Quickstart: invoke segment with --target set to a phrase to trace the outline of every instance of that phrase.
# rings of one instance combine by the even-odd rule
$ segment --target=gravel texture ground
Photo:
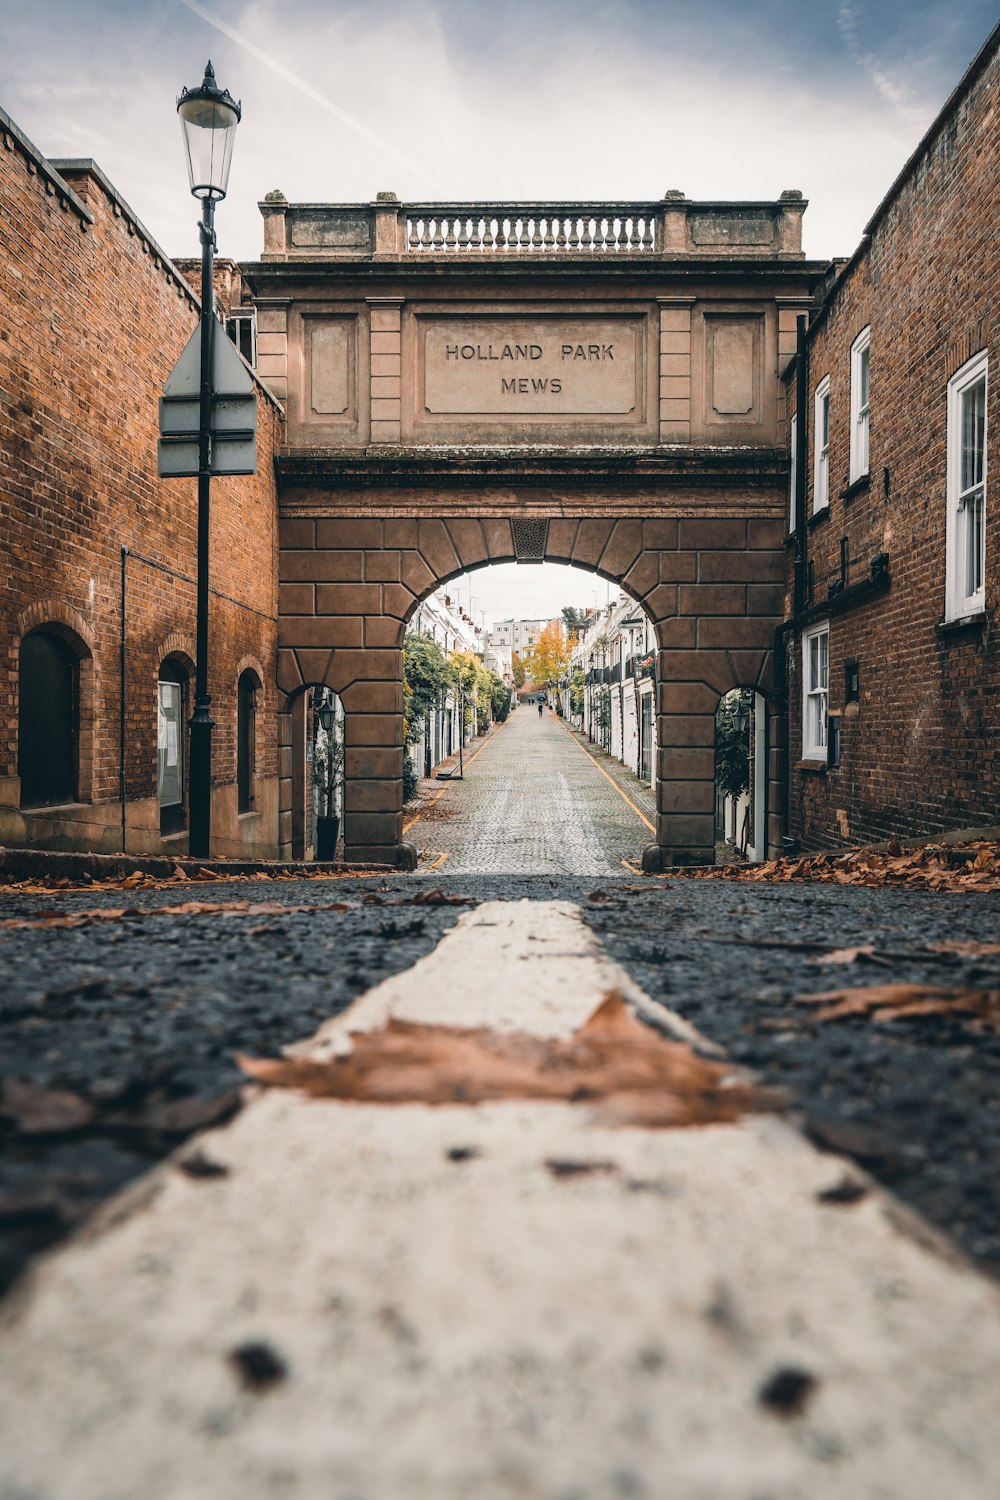
[[[1000,1269],[1000,1037],[942,1017],[878,1025],[865,1018],[819,1024],[795,995],[892,980],[1000,987],[1000,957],[943,957],[929,951],[934,941],[985,940],[997,933],[1000,897],[798,885],[734,886],[701,881],[479,875],[455,876],[437,875],[280,884],[220,883],[197,888],[33,894],[0,891],[0,915],[44,924],[0,930],[0,1051],[4,1088],[0,1120],[0,1263],[7,1282],[33,1253],[68,1232],[98,1202],[191,1134],[238,1109],[236,1051],[266,1056],[315,1028],[379,979],[408,967],[441,937],[469,901],[560,897],[579,902],[589,925],[651,997],[668,1004],[732,1054],[787,1090],[814,1139],[860,1162],[994,1273]],[[871,943],[884,963],[820,964],[825,951]],[[192,901],[265,904],[264,911],[166,912]],[[51,921],[77,912],[124,909],[125,915],[68,929]]]

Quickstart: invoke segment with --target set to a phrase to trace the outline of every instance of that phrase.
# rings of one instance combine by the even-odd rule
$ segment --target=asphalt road
[[[784,1086],[813,1139],[855,1158],[992,1272],[1000,1271],[1000,1037],[939,1017],[883,1025],[860,1019],[819,1024],[795,995],[896,979],[1000,988],[1000,958],[935,955],[934,941],[982,940],[997,933],[1000,896],[803,885],[743,886],[677,878],[641,880],[620,869],[615,876],[451,874],[446,865],[431,876],[263,883],[239,882],[166,889],[0,894],[0,918],[31,924],[0,928],[0,1053],[4,1083],[0,1123],[0,1265],[8,1283],[33,1254],[82,1221],[94,1206],[192,1133],[239,1108],[236,1051],[265,1056],[309,1033],[381,978],[405,969],[432,948],[465,907],[489,899],[575,900],[608,950],[646,990],[771,1081]],[[881,962],[823,966],[824,952],[872,943]],[[94,911],[119,914],[66,926],[64,919]],[[456,986],[475,986],[475,975],[456,975]]]

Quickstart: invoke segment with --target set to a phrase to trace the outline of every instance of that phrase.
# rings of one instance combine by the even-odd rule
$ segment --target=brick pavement
[[[644,790],[637,781],[626,793],[623,778],[611,777],[548,709],[541,719],[531,706],[522,706],[466,763],[465,780],[441,784],[438,800],[423,803],[405,836],[418,846],[421,870],[437,869],[446,864],[449,873],[543,873],[604,876],[621,873],[623,859],[636,860],[645,844],[653,840],[652,795],[647,793],[648,806],[632,792]]]

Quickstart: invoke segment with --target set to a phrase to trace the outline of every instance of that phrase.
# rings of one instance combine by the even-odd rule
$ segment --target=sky
[[[618,588],[587,570],[554,563],[530,564],[507,563],[490,565],[452,579],[443,590],[477,622],[488,627],[503,618],[545,618],[558,617],[563,606],[602,608],[609,600],[620,596]]]
[[[197,207],[190,197],[175,106],[180,87],[196,85],[210,56],[220,83],[243,103],[228,197],[216,216],[221,255],[257,259],[263,238],[257,202],[278,187],[291,201],[362,202],[391,189],[403,200],[653,200],[678,187],[692,198],[770,198],[796,187],[810,200],[803,231],[806,254],[823,259],[852,253],[875,207],[998,19],[992,0],[692,0],[341,0],[0,0],[0,104],[45,155],[94,158],[169,256],[197,255]],[[543,568],[517,570],[527,615],[536,612]],[[577,571],[577,596],[605,586]]]

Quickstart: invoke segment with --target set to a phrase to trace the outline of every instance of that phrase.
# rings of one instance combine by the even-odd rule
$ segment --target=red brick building
[[[6,689],[0,701],[0,842],[14,846],[184,852],[187,837],[186,724],[191,704],[195,644],[196,481],[157,479],[158,393],[198,320],[198,302],[187,284],[93,161],[47,162],[6,115],[0,113],[0,520],[4,537],[0,618],[0,662]],[[260,856],[277,852],[277,753],[275,728],[276,510],[272,461],[281,431],[281,409],[261,385],[258,400],[258,476],[216,480],[212,490],[210,688],[214,721],[213,848],[218,854]]]
[[[996,28],[878,208],[855,255],[839,270],[811,322],[805,344],[805,409],[796,416],[796,367],[786,371],[794,470],[801,483],[800,547],[789,541],[788,609],[794,618],[785,632],[789,730],[788,831],[807,848],[1000,823],[1000,664],[993,624],[1000,601],[1000,526],[995,505],[1000,438],[1000,259],[997,254],[997,187],[1000,108],[1000,30]],[[795,530],[793,476],[790,518]]]

